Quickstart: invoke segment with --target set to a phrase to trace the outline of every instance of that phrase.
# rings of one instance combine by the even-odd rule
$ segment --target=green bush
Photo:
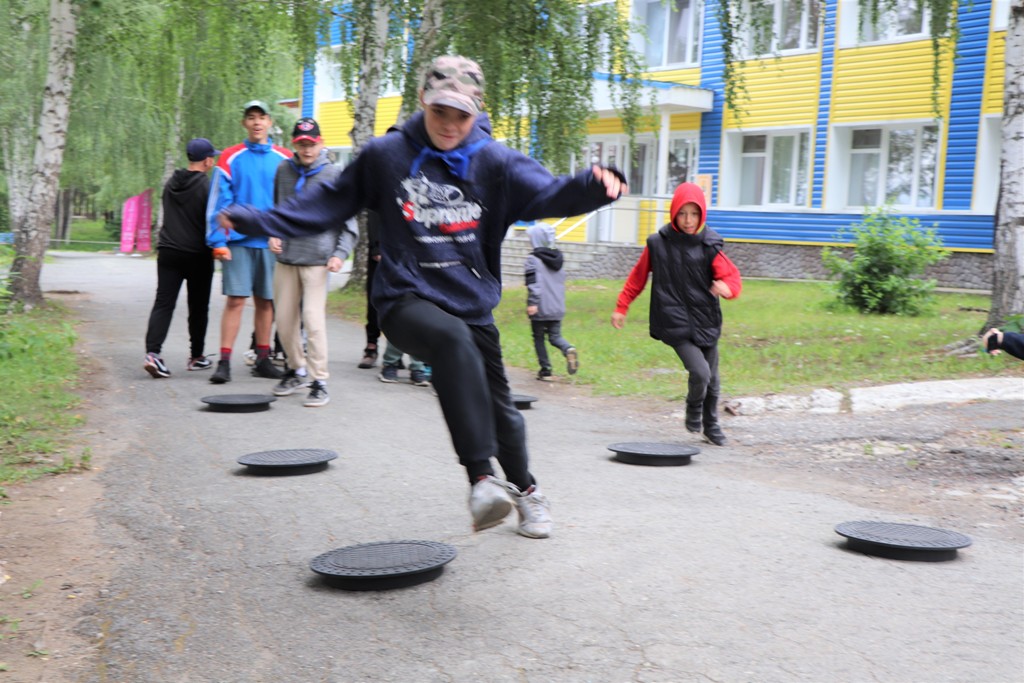
[[[838,301],[863,313],[919,315],[931,301],[935,281],[921,278],[928,267],[950,256],[933,229],[921,229],[919,221],[904,216],[897,219],[892,216],[890,207],[879,207],[873,212],[866,213],[862,223],[853,224],[850,229],[841,231],[840,236],[852,235],[853,255],[851,259],[841,254],[843,250],[826,247],[822,255],[823,263],[831,277],[839,276],[835,287]]]

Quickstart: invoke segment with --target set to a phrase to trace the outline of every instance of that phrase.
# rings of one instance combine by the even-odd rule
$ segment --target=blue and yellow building
[[[913,0],[899,0],[873,24],[854,0],[771,0],[761,7],[762,19],[736,38],[745,93],[732,109],[725,102],[723,45],[716,0],[618,0],[646,30],[646,38],[636,37],[636,47],[647,59],[652,108],[646,127],[630,141],[607,91],[607,74],[595,74],[594,120],[588,128],[588,147],[577,156],[581,168],[595,160],[620,166],[630,179],[631,195],[607,212],[566,225],[563,241],[639,244],[665,220],[670,192],[681,180],[698,182],[708,191],[711,224],[732,243],[770,255],[782,246],[817,249],[844,241],[841,232],[872,208],[891,203],[895,215],[911,217],[936,230],[944,245],[969,264],[965,285],[987,287],[998,187],[1005,39],[1009,0],[974,0],[960,5],[957,42],[942,41],[935,89],[933,49],[927,12]],[[350,147],[351,111],[326,59],[305,75],[301,112],[319,119],[327,144],[343,159]],[[395,93],[381,97],[377,117],[378,134],[396,119],[401,98]]]

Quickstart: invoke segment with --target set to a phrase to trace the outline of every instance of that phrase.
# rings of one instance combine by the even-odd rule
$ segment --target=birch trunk
[[[353,153],[358,155],[360,148],[374,136],[376,111],[381,85],[389,19],[389,4],[382,1],[366,0],[371,2],[372,20],[370,30],[364,31],[360,36],[361,65],[359,75],[358,92],[353,102],[353,127],[350,133],[353,143]],[[359,215],[359,236],[355,249],[352,268],[346,287],[364,289],[366,284],[368,248],[366,217],[364,212]]]
[[[162,230],[164,219],[164,209],[162,199],[163,188],[167,185],[175,170],[175,162],[180,149],[182,140],[183,112],[182,105],[184,101],[185,85],[185,61],[182,57],[179,61],[176,103],[168,147],[165,151],[164,168],[158,192],[154,193],[154,202],[156,209],[156,230],[152,236],[151,243],[151,249],[155,251],[159,236],[159,231]]]
[[[50,43],[48,53],[47,73],[33,161],[33,169],[28,191],[28,200],[24,223],[15,234],[15,257],[10,270],[10,289],[13,303],[21,303],[28,309],[43,302],[40,284],[40,275],[53,221],[70,113],[70,100],[75,64],[74,50],[77,33],[76,3],[72,0],[50,0],[49,29]]]
[[[431,60],[439,55],[435,54],[440,38],[439,34],[442,17],[443,0],[425,0],[422,17],[413,39],[414,51],[405,76],[418,93],[421,76]],[[414,98],[404,98],[398,117],[397,124],[403,123],[418,109],[418,96]]]
[[[1004,111],[1002,121],[1001,182],[995,220],[994,245],[994,276],[992,300],[988,319],[982,331],[1005,325],[1011,316],[1024,314],[1024,0],[1010,0],[1010,14],[1006,34],[1004,89]]]

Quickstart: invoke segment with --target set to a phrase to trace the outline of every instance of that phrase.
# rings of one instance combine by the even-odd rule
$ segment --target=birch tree
[[[13,300],[30,307],[40,304],[43,300],[40,284],[40,275],[53,221],[70,111],[70,99],[73,85],[75,62],[75,45],[78,28],[77,4],[72,0],[50,0],[48,27],[49,43],[47,55],[47,70],[33,156],[32,171],[27,188],[27,203],[23,219],[15,231],[15,257],[9,273],[9,287]]]

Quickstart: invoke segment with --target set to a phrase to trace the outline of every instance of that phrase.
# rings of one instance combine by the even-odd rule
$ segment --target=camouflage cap
[[[423,101],[425,105],[440,105],[449,106],[474,115],[479,114],[483,109],[483,98],[484,79],[481,69],[475,61],[461,56],[443,56],[435,59],[426,71],[423,87]]]

